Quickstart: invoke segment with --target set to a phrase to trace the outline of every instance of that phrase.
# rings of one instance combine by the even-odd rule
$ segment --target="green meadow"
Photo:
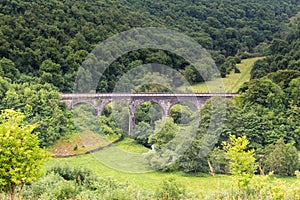
[[[53,158],[46,163],[44,167],[45,171],[56,165],[68,165],[72,167],[87,168],[93,171],[94,174],[101,177],[110,177],[122,183],[127,183],[142,191],[155,191],[164,179],[173,178],[177,181],[176,182],[185,186],[188,191],[197,195],[204,196],[223,191],[230,191],[232,184],[232,177],[227,175],[218,175],[214,176],[208,175],[189,175],[182,172],[174,172],[170,173],[154,171],[148,168],[146,164],[143,161],[143,154],[148,152],[149,150],[133,141],[132,139],[126,138],[124,140],[105,149],[96,153],[66,158]],[[279,178],[283,180],[290,184],[297,182],[297,178],[290,177],[288,178]]]

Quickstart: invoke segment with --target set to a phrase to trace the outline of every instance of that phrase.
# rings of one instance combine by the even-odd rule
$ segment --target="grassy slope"
[[[239,64],[237,66],[241,73],[237,73],[231,72],[232,73],[226,76],[228,77],[220,79],[223,81],[224,87],[226,92],[230,93],[234,93],[238,91],[238,90],[242,85],[244,83],[250,80],[250,74],[253,64],[258,60],[263,58],[265,57],[255,57],[257,58],[252,58],[241,60],[243,61]],[[209,91],[206,85],[206,83],[200,83],[192,86],[192,90],[195,92],[206,93],[210,92]],[[212,85],[218,82],[215,80],[213,81],[209,81]]]
[[[138,189],[154,191],[163,180],[173,177],[179,183],[183,184],[190,191],[197,194],[205,196],[214,192],[228,190],[231,188],[231,176],[220,175],[213,177],[208,175],[204,177],[188,176],[180,172],[170,173],[166,173],[154,171],[150,172],[142,172],[148,170],[141,159],[141,154],[146,152],[149,150],[127,138],[107,149],[95,153],[82,156],[65,158],[55,158],[47,162],[44,168],[45,170],[55,165],[67,164],[74,167],[85,167],[91,169],[97,175],[103,177],[111,177],[121,182],[127,182]],[[296,178],[284,178],[289,183],[295,183]],[[134,171],[143,171],[140,173],[134,173]]]
[[[103,135],[89,131],[85,131],[82,133],[74,133],[55,142],[52,146],[48,148],[48,151],[53,155],[62,155],[77,154],[81,154],[94,149],[107,146],[108,145],[118,138],[109,138]],[[74,148],[77,144],[77,150],[74,150]]]
[[[72,135],[67,135],[55,142],[52,146],[47,149],[51,154],[56,155],[82,154],[88,151],[99,148],[104,147],[119,139],[119,137],[115,135],[108,136],[100,133],[102,132],[99,129],[100,124],[99,120],[94,113],[95,111],[93,107],[87,104],[80,104],[73,107],[74,116],[74,120],[77,130]],[[77,144],[77,150],[74,150],[74,148]]]
[[[209,176],[205,177],[197,177],[187,176],[179,172],[175,173],[150,172],[132,173],[134,170],[144,171],[148,170],[140,159],[140,155],[136,152],[146,151],[143,147],[127,145],[122,142],[120,144],[116,144],[111,148],[91,154],[76,157],[62,158],[54,158],[45,164],[45,169],[55,165],[67,164],[75,167],[86,167],[94,171],[95,174],[104,177],[112,177],[121,182],[127,182],[139,189],[154,191],[162,181],[168,178],[174,177],[176,181],[186,186],[189,191],[193,191],[194,193],[205,194],[218,190],[221,188],[228,188],[230,180],[227,176],[219,176],[213,177]],[[129,149],[132,152],[128,152]]]

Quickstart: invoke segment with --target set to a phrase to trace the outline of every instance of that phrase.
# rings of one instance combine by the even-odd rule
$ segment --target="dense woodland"
[[[117,33],[136,27],[146,27],[150,26],[164,27],[177,30],[190,36],[211,52],[217,64],[220,68],[227,57],[246,52],[264,54],[265,47],[275,37],[279,37],[283,30],[283,24],[298,12],[297,5],[299,1],[272,1],[268,2],[254,1],[229,1],[225,0],[203,1],[184,1],[177,3],[170,1],[160,1],[156,2],[146,1],[67,1],[17,1],[3,1],[0,6],[1,12],[1,25],[0,57],[10,59],[14,64],[14,71],[18,71],[23,75],[27,75],[40,83],[48,82],[56,86],[62,92],[72,92],[77,70],[89,52],[100,42]],[[189,78],[189,64],[180,58],[167,52],[156,50],[140,50],[118,60],[111,66],[112,68],[105,78],[106,83],[98,87],[98,91],[112,91],[113,83],[123,72],[139,63],[150,63],[154,61],[182,70],[182,73],[186,73],[189,80],[193,82],[202,81]],[[29,79],[23,76],[15,78],[20,82],[25,82]]]
[[[178,2],[172,1],[149,1],[123,0],[110,1],[100,0],[28,1],[1,1],[0,8],[0,110],[13,109],[21,112],[26,124],[37,124],[32,133],[38,133],[39,147],[48,147],[61,138],[83,128],[80,123],[74,123],[74,114],[66,109],[66,105],[60,102],[60,92],[73,92],[77,72],[87,56],[97,44],[115,34],[136,27],[163,27],[183,32],[194,39],[211,53],[223,77],[233,70],[238,73],[236,65],[241,59],[258,56],[266,57],[256,62],[251,72],[251,81],[243,85],[239,91],[240,95],[234,99],[226,100],[226,114],[220,112],[219,116],[225,119],[222,131],[217,128],[208,137],[217,145],[208,155],[200,156],[199,152],[210,145],[203,142],[210,124],[215,98],[208,101],[200,110],[200,117],[196,118],[198,111],[185,104],[173,106],[169,113],[170,117],[164,119],[149,112],[160,110],[158,106],[150,102],[142,104],[136,112],[135,140],[149,149],[154,144],[157,150],[156,155],[148,154],[147,161],[152,168],[163,171],[181,171],[192,174],[211,173],[232,174],[226,154],[231,145],[224,145],[223,141],[229,141],[232,136],[241,137],[246,136],[249,142],[246,149],[254,149],[257,167],[252,170],[256,174],[272,172],[279,175],[292,176],[299,169],[300,129],[300,20],[298,15],[300,0],[270,0],[264,1],[254,0],[248,1],[240,0],[206,0],[200,1],[186,0]],[[121,75],[140,64],[155,63],[165,64],[180,72],[191,84],[198,83],[204,80],[190,63],[173,53],[157,49],[141,49],[122,56],[115,60],[104,74],[97,87],[97,92],[111,92]],[[127,123],[123,124],[123,131],[117,126],[128,114],[128,110],[120,107],[114,112],[108,105],[97,122],[91,122],[88,127],[99,134],[114,135],[126,135]],[[189,122],[196,119],[200,122],[196,135],[189,148],[174,162],[166,162],[159,159],[166,156],[171,161],[176,148],[171,146],[168,152],[161,151],[178,133],[185,135],[190,129]],[[76,179],[74,173],[70,179],[64,177],[63,173],[71,169],[54,169],[38,183],[24,193],[30,199],[43,183],[53,179],[59,181]],[[154,85],[140,88],[138,92],[169,91]],[[94,178],[89,183],[85,183],[79,187],[96,187],[100,182]],[[3,177],[0,174],[0,191],[5,191],[1,181]],[[113,190],[104,194],[108,200]],[[82,115],[90,108],[82,108]],[[98,75],[87,72],[88,76]],[[104,185],[111,181],[104,180]],[[88,175],[92,172],[81,172]],[[121,191],[123,186],[118,185]]]

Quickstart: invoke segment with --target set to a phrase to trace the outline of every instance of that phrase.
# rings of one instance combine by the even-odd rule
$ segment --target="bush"
[[[238,70],[237,66],[234,66],[234,73],[241,73],[239,69]]]
[[[56,166],[47,171],[47,174],[54,173],[58,175],[64,179],[68,181],[70,180],[75,181],[78,183],[82,183],[90,180],[93,179],[92,171],[88,169],[84,168],[72,168],[67,165],[59,165],[57,166]]]
[[[56,167],[46,173],[48,174],[37,181],[27,185],[24,188],[23,196],[22,194],[23,199],[39,199],[48,200],[73,199],[71,200],[80,199],[96,199],[107,200],[116,199],[120,200],[135,199],[154,199],[151,193],[141,192],[133,187],[127,184],[120,183],[114,179],[108,178],[102,178],[93,176],[88,169],[79,169],[77,168],[73,169],[68,166],[61,167]],[[80,185],[77,180],[76,178],[80,174],[84,178]]]
[[[225,157],[225,151],[218,148],[214,148],[213,151],[211,151],[208,158],[211,163],[211,168],[212,166],[213,173],[220,174],[224,174],[228,173],[227,164],[228,163]],[[211,172],[212,174],[212,171]]]
[[[154,131],[153,130],[151,126],[147,123],[142,121],[143,122],[139,122],[138,125],[136,125],[134,132],[134,137],[135,139],[138,143],[143,145],[147,147],[150,147],[150,143],[149,145],[148,140],[150,136],[151,135],[152,135]]]
[[[272,144],[267,146],[266,149],[265,157],[263,159],[262,164],[264,167],[265,172],[271,172],[273,171],[275,175],[276,174],[284,176],[292,176],[298,168],[299,166],[299,158],[297,149],[294,147],[294,143],[289,143],[285,144],[284,139],[279,139],[276,144]]]
[[[261,176],[254,176],[250,182],[250,186],[249,190],[241,190],[238,188],[233,187],[228,191],[221,191],[214,193],[211,195],[206,197],[206,199],[217,200],[229,200],[233,199],[246,200],[259,199],[282,200],[300,200],[300,189],[299,184],[300,184],[299,180],[292,184],[286,182],[286,181],[274,178],[272,178],[272,173],[265,176],[259,175]]]
[[[286,181],[274,178],[272,178],[272,173],[268,174],[270,175],[262,176],[255,176],[251,182],[251,184],[253,191],[252,195],[255,197],[260,197],[260,199],[294,199],[292,200],[300,199],[300,192],[299,181],[294,182],[296,183],[291,184],[286,182]]]
[[[37,181],[29,185],[25,185],[24,191],[22,195],[24,199],[41,199],[45,200],[62,199],[70,199],[75,197],[79,192],[78,187],[77,189],[74,181],[67,181],[59,175],[52,172],[46,176],[43,177]]]
[[[167,200],[172,200],[187,199],[188,197],[186,190],[187,189],[180,184],[176,183],[175,179],[174,178],[170,178],[168,179],[163,181],[158,188],[155,193],[155,197],[158,199]]]
[[[115,135],[119,137],[123,136],[122,135],[122,131],[118,126],[118,125],[113,117],[111,117],[101,116],[99,119],[101,133],[105,134],[106,135]]]

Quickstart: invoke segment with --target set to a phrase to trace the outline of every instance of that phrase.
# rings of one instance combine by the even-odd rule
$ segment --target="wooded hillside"
[[[186,0],[178,2],[172,1],[138,1],[132,0],[124,1],[120,0],[112,1],[96,0],[66,0],[62,1],[54,0],[44,1],[40,0],[32,1],[12,0],[14,1],[2,1],[0,5],[0,58],[6,58],[12,61],[9,66],[10,75],[4,75],[18,82],[26,82],[29,78],[24,76],[35,77],[31,81],[42,83],[46,82],[54,85],[62,92],[72,92],[77,70],[88,53],[100,42],[117,33],[136,27],[146,27],[151,26],[164,27],[177,30],[190,36],[210,51],[218,66],[222,65],[227,57],[246,52],[262,54],[265,46],[275,37],[279,37],[284,23],[288,21],[290,17],[297,13],[299,0],[270,0],[266,1],[212,0],[198,1]],[[167,52],[159,50],[140,50],[117,60],[112,66],[111,73],[105,77],[106,84],[102,84],[98,91],[111,91],[113,87],[113,80],[119,77],[123,72],[139,63],[150,63],[154,61],[172,66],[176,69],[182,69],[182,73],[188,75],[190,71],[185,71],[189,65],[181,58]],[[198,82],[202,80],[189,78],[191,82]],[[5,68],[4,73],[9,70]],[[18,71],[22,74],[20,77]]]

